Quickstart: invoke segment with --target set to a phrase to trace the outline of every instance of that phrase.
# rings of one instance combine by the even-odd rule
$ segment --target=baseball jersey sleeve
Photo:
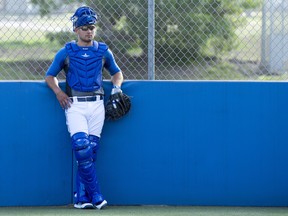
[[[121,71],[119,67],[116,62],[114,57],[113,54],[109,48],[104,54],[105,63],[104,66],[109,72],[111,76],[112,76],[117,73]]]
[[[61,70],[63,69],[65,60],[67,56],[67,53],[64,46],[63,48],[59,50],[56,54],[54,59],[52,63],[48,69],[46,73],[46,76],[52,76],[56,77]]]

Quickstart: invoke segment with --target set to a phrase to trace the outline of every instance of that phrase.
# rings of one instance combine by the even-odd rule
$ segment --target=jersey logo
[[[83,56],[82,54],[81,56],[86,58],[90,56],[91,55],[87,55],[86,52]]]

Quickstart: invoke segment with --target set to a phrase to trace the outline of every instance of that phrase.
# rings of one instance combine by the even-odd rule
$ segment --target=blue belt
[[[71,99],[74,103],[74,101],[77,102],[75,101],[82,102],[90,102],[99,100],[103,100],[104,96],[103,98],[103,95],[97,95],[95,96],[90,96],[78,97],[80,96],[76,97],[78,96],[71,97]]]

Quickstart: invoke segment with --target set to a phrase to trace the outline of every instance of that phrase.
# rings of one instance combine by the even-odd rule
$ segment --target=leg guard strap
[[[93,161],[96,161],[97,157],[97,152],[99,148],[99,144],[100,138],[94,135],[89,135],[89,139],[91,147],[92,147],[93,153]]]

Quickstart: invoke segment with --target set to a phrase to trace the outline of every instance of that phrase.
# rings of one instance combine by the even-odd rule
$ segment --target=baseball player
[[[93,9],[87,6],[79,7],[71,18],[73,25],[73,30],[77,36],[77,40],[69,42],[61,49],[57,53],[52,63],[46,73],[45,80],[56,96],[61,106],[65,111],[66,121],[67,127],[71,137],[72,142],[72,146],[77,162],[76,187],[74,208],[82,209],[89,208],[102,209],[107,203],[100,191],[95,165],[96,155],[99,148],[99,142],[105,117],[105,110],[103,100],[104,91],[102,85],[102,71],[104,67],[109,71],[113,85],[111,95],[122,92],[121,87],[123,80],[123,75],[119,67],[116,63],[111,51],[105,43],[94,41],[95,31],[95,25],[97,21],[97,15]],[[56,77],[61,70],[64,70],[66,75],[66,91],[64,92],[59,88],[58,81]]]

